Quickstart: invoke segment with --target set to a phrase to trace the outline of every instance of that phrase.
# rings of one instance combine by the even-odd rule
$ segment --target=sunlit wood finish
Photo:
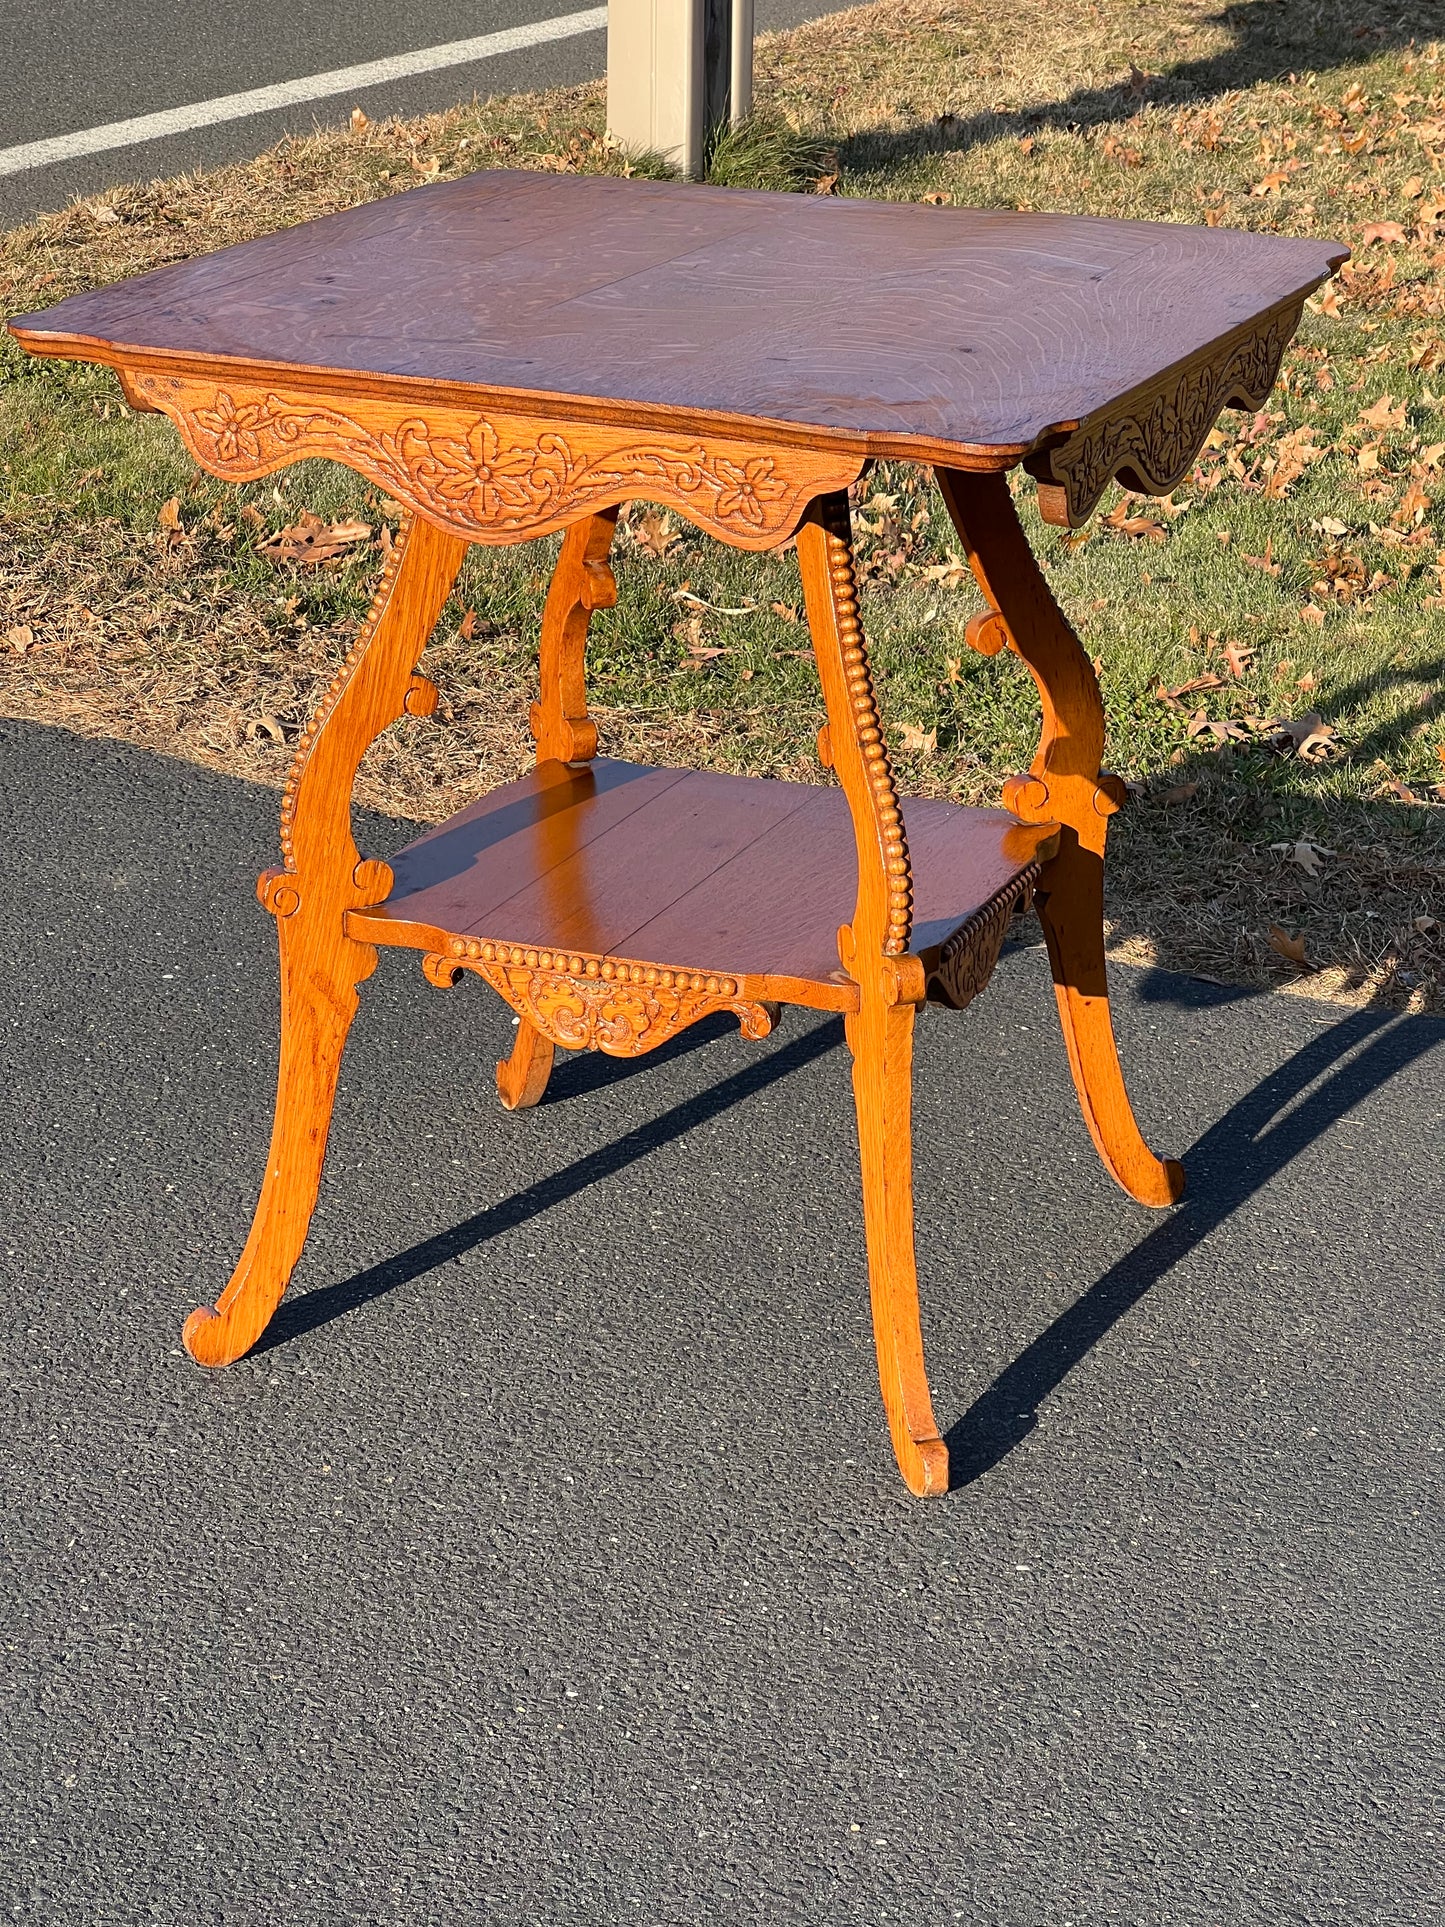
[[[1180,1166],[1150,1152],[1129,1109],[1112,1032],[1103,954],[1102,879],[1106,828],[1124,787],[1101,770],[1104,717],[1094,673],[1028,550],[1005,474],[1022,463],[1037,478],[1045,519],[1076,525],[1112,478],[1157,492],[1183,475],[1222,406],[1263,401],[1305,296],[1344,255],[1323,243],[1146,224],[745,194],[652,183],[485,173],[409,193],[67,301],[9,325],[33,352],[107,362],[135,406],[165,412],[203,468],[242,481],[319,454],[343,461],[404,504],[408,521],[363,629],[300,743],[281,811],[282,864],[259,883],[282,949],[281,1051],[274,1136],[250,1237],[225,1292],[186,1323],[187,1347],[208,1366],[238,1358],[264,1330],[302,1249],[317,1193],[343,1043],[379,947],[415,949],[436,986],[482,978],[520,1020],[496,1084],[508,1110],[540,1102],[558,1047],[640,1056],[717,1011],[763,1038],[786,1003],[842,1013],[852,1058],[874,1331],[884,1406],[900,1468],[915,1493],[945,1490],[949,1459],[931,1406],[919,1324],[911,1161],[911,1077],[915,1014],[925,1000],[962,1009],[986,986],[1014,910],[1037,898],[1079,1102],[1105,1165],[1134,1197],[1161,1206],[1181,1193]],[[727,543],[759,551],[794,535],[827,714],[818,749],[835,782],[818,787],[635,766],[601,758],[585,695],[587,627],[617,594],[609,559],[619,504],[635,496],[661,502]],[[1033,671],[1044,709],[1039,752],[996,811],[899,797],[861,626],[845,491],[876,456],[932,462],[987,606],[966,637],[985,656],[1012,647]],[[399,713],[433,714],[438,692],[415,668],[469,543],[506,543],[564,530],[540,635],[535,768],[381,863],[361,857],[351,837],[350,790],[366,747]]]
[[[304,1243],[317,1195],[343,1045],[358,1004],[357,988],[376,968],[377,950],[346,931],[346,911],[385,900],[393,880],[387,864],[361,856],[351,836],[350,796],[362,755],[383,728],[402,714],[417,659],[448,595],[466,549],[463,541],[423,523],[403,532],[366,622],[298,748],[282,807],[283,867],[263,872],[257,892],[277,921],[281,967],[281,1051],[273,1137],[253,1226],[237,1267],[214,1309],[201,1307],[185,1323],[185,1343],[197,1361],[214,1366],[231,1362],[254,1344],[281,1298]]]
[[[1061,825],[1059,847],[1040,872],[1035,898],[1048,945],[1062,1027],[1083,1115],[1103,1162],[1123,1188],[1146,1205],[1166,1205],[1182,1195],[1185,1174],[1177,1161],[1157,1158],[1141,1137],[1126,1094],[1112,1030],[1104,956],[1103,864],[1108,822],[1127,794],[1118,778],[1101,772],[1105,722],[1098,682],[1089,658],[1054,600],[1024,536],[1005,478],[939,471],[939,484],[980,588],[987,597],[1008,642],[1033,673],[1043,705],[1043,730],[1030,772],[1005,784],[1005,803],[1023,820]]]

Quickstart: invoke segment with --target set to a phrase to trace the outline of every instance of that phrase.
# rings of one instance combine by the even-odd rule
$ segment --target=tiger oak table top
[[[85,294],[9,324],[29,349],[160,368],[303,373],[390,394],[450,391],[584,420],[592,413],[703,433],[745,423],[753,440],[769,424],[778,438],[978,469],[1030,460],[1042,484],[1070,485],[1050,519],[1080,520],[1111,475],[1162,486],[1179,424],[1205,432],[1222,405],[1263,399],[1305,297],[1346,255],[1336,243],[1165,224],[750,192],[671,183],[489,171],[407,192]],[[1162,399],[1164,452],[1134,446],[1135,469],[1096,448],[1082,480],[1050,472],[1050,448],[1138,424]]]

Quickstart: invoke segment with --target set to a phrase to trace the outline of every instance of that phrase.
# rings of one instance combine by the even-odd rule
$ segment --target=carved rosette
[[[344,408],[306,392],[230,381],[131,370],[126,384],[137,404],[167,413],[199,465],[230,480],[251,479],[310,456],[334,458],[364,475],[428,520],[474,542],[510,543],[558,529],[587,513],[637,496],[663,502],[699,526],[739,547],[771,548],[792,533],[809,501],[820,492],[848,486],[862,467],[862,456],[784,445],[765,448],[721,435],[702,443],[605,423],[556,423],[515,413],[382,398],[349,398]]]
[[[1121,405],[1122,411],[1085,425],[1060,444],[1029,457],[1025,465],[1039,483],[1040,512],[1047,523],[1076,528],[1087,520],[1112,478],[1143,494],[1165,495],[1186,476],[1220,412],[1228,406],[1260,408],[1273,387],[1285,349],[1299,322],[1303,298],[1246,329],[1213,345],[1207,355],[1174,372]]]
[[[743,1034],[756,1040],[769,1034],[778,1019],[777,1005],[742,997],[737,980],[729,976],[626,960],[456,937],[445,952],[428,954],[422,964],[428,979],[441,987],[453,987],[465,970],[481,976],[523,1018],[554,1044],[570,1050],[599,1049],[608,1055],[632,1057],[659,1047],[682,1029],[719,1010],[736,1014]]]
[[[928,999],[961,1010],[987,987],[998,961],[1013,916],[1029,906],[1042,866],[1036,862],[1016,877],[1007,888],[973,914],[941,947],[937,961],[927,980]]]

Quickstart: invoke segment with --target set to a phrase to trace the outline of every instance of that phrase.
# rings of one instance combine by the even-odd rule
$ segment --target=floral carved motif
[[[791,533],[812,496],[852,481],[862,457],[782,445],[768,449],[726,438],[688,441],[609,424],[569,423],[563,427],[523,415],[430,405],[360,396],[340,408],[318,396],[235,382],[193,379],[144,371],[127,378],[137,401],[170,415],[196,460],[213,473],[245,480],[309,456],[329,456],[357,470],[429,520],[475,541],[509,542],[556,529],[588,512],[638,495],[663,501],[699,525],[743,547],[771,547]]]
[[[987,987],[998,961],[1011,920],[1017,911],[1028,907],[1042,866],[1035,862],[947,939],[928,978],[929,999],[961,1010]]]
[[[1170,375],[1126,404],[1126,411],[1084,426],[1061,444],[1029,458],[1026,465],[1040,484],[1040,509],[1045,522],[1075,528],[1086,520],[1111,480],[1117,478],[1127,487],[1146,494],[1167,494],[1187,474],[1221,410],[1229,406],[1261,407],[1274,384],[1283,353],[1298,324],[1302,305],[1296,303],[1242,332],[1213,345],[1207,356]]]
[[[724,975],[456,937],[445,952],[425,956],[423,968],[430,981],[443,987],[453,986],[465,970],[479,974],[521,1016],[553,1043],[570,1050],[597,1049],[614,1056],[636,1056],[658,1047],[687,1026],[717,1011],[734,1012],[745,1035],[756,1039],[768,1036],[778,1018],[775,1005],[741,997],[737,980]]]

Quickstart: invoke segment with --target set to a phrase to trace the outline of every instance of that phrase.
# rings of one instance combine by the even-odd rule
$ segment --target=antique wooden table
[[[1184,476],[1220,409],[1263,402],[1307,295],[1344,253],[1321,243],[1175,226],[757,194],[646,182],[493,172],[420,189],[71,299],[9,325],[31,351],[109,363],[134,407],[167,413],[198,463],[217,476],[249,480],[311,455],[345,462],[405,504],[409,519],[360,634],[301,739],[281,808],[281,865],[259,879],[282,955],[281,1050],[274,1135],[253,1225],[230,1284],[184,1328],[194,1358],[217,1367],[247,1351],[268,1323],[302,1250],[319,1183],[343,1043],[380,946],[417,948],[433,984],[479,974],[519,1013],[518,1039],[497,1080],[511,1109],[541,1098],[556,1046],[637,1055],[720,1009],[761,1038],[786,1002],[843,1013],[853,1062],[874,1329],[884,1403],[900,1468],[915,1493],[945,1490],[949,1467],[925,1381],[915,1270],[910,1131],[913,1019],[925,1000],[962,1008],[987,982],[1012,912],[1032,894],[1042,917],[1071,1068],[1089,1130],[1109,1172],[1138,1200],[1163,1206],[1182,1192],[1181,1167],[1150,1152],[1131,1115],[1113,1040],[1104,967],[1101,860],[1123,785],[1100,770],[1104,722],[1095,674],[1032,557],[1006,477],[1022,463],[1050,523],[1080,524],[1111,479],[1162,493]],[[725,542],[761,551],[794,535],[826,712],[817,755],[837,782],[817,787],[599,760],[583,682],[589,617],[616,597],[608,560],[619,504],[641,496],[666,505]],[[1037,679],[1044,727],[1030,772],[1005,784],[1002,811],[899,798],[860,626],[846,490],[875,456],[931,463],[987,606],[967,634],[984,655],[1012,647]],[[536,769],[421,837],[387,864],[358,854],[348,806],[360,757],[399,713],[431,714],[438,692],[415,668],[470,542],[504,543],[566,530],[541,625]]]

